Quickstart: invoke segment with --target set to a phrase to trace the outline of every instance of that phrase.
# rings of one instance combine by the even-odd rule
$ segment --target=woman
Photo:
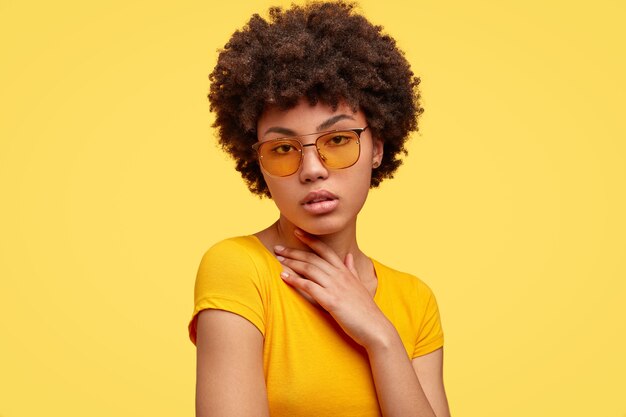
[[[356,220],[370,190],[397,170],[408,134],[416,129],[420,109],[417,79],[392,39],[353,10],[353,4],[339,2],[271,9],[269,22],[256,15],[226,45],[210,78],[212,82],[209,96],[222,147],[236,159],[237,167],[253,193],[272,198],[280,212],[277,222],[256,234],[227,239],[214,245],[202,258],[196,281],[194,314],[189,326],[191,340],[197,345],[197,380],[196,407],[198,416],[450,416],[442,378],[443,338],[436,301],[429,287],[417,277],[388,268],[361,252],[356,241]]]

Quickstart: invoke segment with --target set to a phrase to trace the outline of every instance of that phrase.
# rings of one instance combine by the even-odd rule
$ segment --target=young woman
[[[237,167],[253,193],[272,198],[280,212],[277,222],[256,234],[227,239],[214,245],[203,256],[196,279],[194,312],[189,327],[190,337],[197,347],[197,378],[196,407],[198,416],[435,416],[450,416],[443,381],[443,335],[436,300],[429,287],[417,277],[388,268],[362,252],[356,242],[356,222],[369,190],[393,174],[400,164],[406,138],[416,129],[420,109],[418,82],[395,41],[354,11],[352,3],[334,2],[271,9],[268,22],[256,14],[226,45],[210,78],[212,82],[209,97],[222,147],[236,159]]]

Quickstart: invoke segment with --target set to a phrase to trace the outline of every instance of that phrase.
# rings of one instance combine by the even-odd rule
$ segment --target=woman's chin
[[[317,222],[319,223],[297,225],[299,228],[312,235],[319,236],[330,235],[338,233],[346,230],[347,226],[346,224],[340,224],[328,222]]]
[[[351,223],[354,223],[354,219],[350,220],[344,215],[328,215],[313,217],[315,216],[292,216],[288,217],[282,213],[280,222],[282,223],[286,221],[294,227],[298,228],[312,235],[319,236],[330,235],[340,233],[351,229]]]

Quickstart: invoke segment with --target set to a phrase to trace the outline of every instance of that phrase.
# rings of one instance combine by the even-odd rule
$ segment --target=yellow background
[[[193,414],[195,350],[186,333],[196,269],[203,251],[221,238],[255,232],[277,217],[273,204],[250,195],[228,159],[215,148],[206,95],[216,52],[253,12],[264,13],[270,1],[191,2],[111,1],[38,2],[4,0],[0,2],[0,208],[0,416],[188,416]],[[396,38],[422,80],[425,111],[420,134],[410,139],[410,156],[395,178],[373,192],[360,220],[360,245],[380,261],[418,275],[432,287],[438,297],[446,336],[445,379],[454,416],[626,416],[626,210],[625,47],[623,1],[385,1],[363,0],[362,11]]]

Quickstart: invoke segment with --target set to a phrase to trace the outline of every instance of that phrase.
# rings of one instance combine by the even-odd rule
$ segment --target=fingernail
[[[282,279],[283,278],[287,278],[289,277],[289,273],[285,272],[287,271],[282,271],[280,275]]]
[[[281,262],[285,260],[285,258],[281,256],[278,256],[276,257],[279,262]]]
[[[276,252],[281,252],[286,248],[280,245],[276,245],[278,246],[274,246],[275,253]]]

